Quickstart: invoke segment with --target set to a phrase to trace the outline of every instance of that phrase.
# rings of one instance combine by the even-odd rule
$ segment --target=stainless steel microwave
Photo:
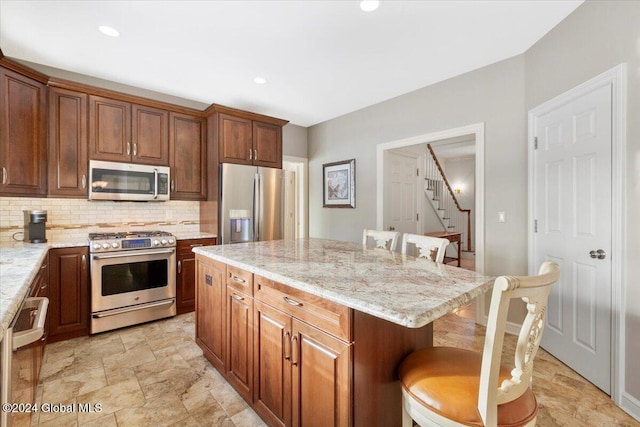
[[[170,168],[165,166],[157,166],[90,160],[89,165],[90,184],[89,189],[89,200],[145,201],[166,201],[170,199],[169,187],[170,177]]]

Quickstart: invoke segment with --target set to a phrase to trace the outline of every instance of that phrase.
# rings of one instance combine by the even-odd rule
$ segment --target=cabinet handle
[[[133,156],[137,156],[137,143],[134,143],[133,146]]]
[[[126,144],[127,147],[126,152],[127,150],[127,155],[130,155],[131,153],[131,145],[128,141]]]
[[[7,171],[5,167],[3,165],[2,170],[2,183],[3,185],[6,184],[7,180]]]
[[[293,366],[297,366],[298,364],[298,353],[299,355],[298,346],[298,339],[297,335],[293,335],[291,339],[291,362]],[[294,350],[295,352],[295,358],[294,355]]]
[[[179,260],[177,263],[177,270],[178,274],[181,274],[181,269],[182,269],[181,265],[181,261]]]
[[[289,331],[285,331],[283,335],[282,350],[283,354],[283,358],[286,360],[290,360],[291,356],[291,346],[289,345],[289,350],[287,353],[287,344],[291,344],[290,343],[290,333]]]
[[[245,280],[234,275],[232,278],[232,280],[238,283],[246,284],[247,282]]]
[[[252,150],[253,149],[249,148],[249,160],[252,160]]]
[[[86,270],[86,262],[87,258],[86,255],[82,255],[81,262],[82,260],[82,269],[85,270]]]
[[[173,179],[171,182],[171,190],[172,192],[175,191],[175,182]]]
[[[244,301],[244,298],[234,293],[233,295],[232,293],[232,298],[238,301]]]
[[[257,149],[254,149],[254,160],[258,160]]]
[[[86,187],[86,175],[84,174],[83,173],[81,182],[82,184],[82,188],[85,189]]]
[[[286,296],[282,298],[284,299],[284,301],[289,304],[295,306],[300,307],[304,306],[302,305],[304,304],[289,298]]]

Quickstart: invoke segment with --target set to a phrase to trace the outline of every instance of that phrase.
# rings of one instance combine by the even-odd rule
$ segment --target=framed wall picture
[[[323,164],[323,207],[336,208],[355,208],[355,159]]]

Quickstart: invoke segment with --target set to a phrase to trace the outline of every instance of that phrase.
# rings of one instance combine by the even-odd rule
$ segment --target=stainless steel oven
[[[169,232],[140,232],[138,233],[103,233],[90,234],[91,270],[91,312],[90,333],[96,333],[144,322],[176,315],[176,240]]]

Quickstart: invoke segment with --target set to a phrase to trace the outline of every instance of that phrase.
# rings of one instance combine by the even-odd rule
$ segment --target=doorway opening
[[[478,123],[472,125],[426,134],[406,139],[379,144],[377,148],[377,178],[376,223],[377,229],[384,230],[390,227],[393,209],[397,209],[398,198],[394,201],[390,195],[398,193],[391,190],[390,184],[393,171],[393,164],[391,160],[395,157],[415,158],[417,163],[426,167],[426,148],[428,143],[435,150],[467,150],[464,155],[451,157],[461,157],[473,155],[473,162],[475,170],[473,176],[473,205],[474,219],[471,227],[473,234],[471,252],[466,256],[473,256],[475,260],[474,270],[480,273],[484,272],[484,123]],[[424,171],[412,174],[416,177],[416,208],[417,218],[415,222],[414,233],[421,234],[430,230],[425,229],[429,212],[433,215],[433,207],[426,206],[424,202],[425,186],[425,176]],[[485,318],[483,297],[477,299],[473,315],[477,323],[483,324]],[[409,179],[405,178],[408,186]],[[410,190],[404,194],[410,194]]]
[[[308,159],[289,156],[283,156],[283,169],[285,174],[284,197],[284,239],[295,239],[304,237],[308,237]]]

